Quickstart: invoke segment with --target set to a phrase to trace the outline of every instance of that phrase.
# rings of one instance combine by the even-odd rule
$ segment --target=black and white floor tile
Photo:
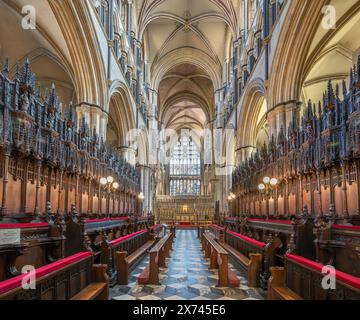
[[[129,279],[129,284],[125,286],[116,286],[112,288],[110,293],[113,300],[263,300],[264,292],[254,288],[248,288],[246,279],[243,274],[230,263],[230,267],[237,273],[241,283],[238,288],[221,288],[216,286],[218,277],[217,270],[209,270],[209,262],[204,258],[196,230],[178,230],[176,236],[171,256],[167,261],[167,268],[160,269],[160,279],[161,285],[157,286],[151,285],[138,285],[137,278],[149,263],[149,257],[145,258],[138,266],[131,275]]]

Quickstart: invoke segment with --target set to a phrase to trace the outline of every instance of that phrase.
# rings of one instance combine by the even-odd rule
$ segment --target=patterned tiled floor
[[[160,279],[161,285],[157,286],[149,285],[137,285],[137,277],[145,268],[149,262],[149,257],[145,258],[142,262],[131,275],[127,286],[117,286],[111,289],[111,296],[113,300],[263,300],[262,292],[247,286],[247,282],[243,275],[230,264],[230,266],[237,274],[240,279],[241,285],[237,288],[222,288],[216,287],[217,279],[217,270],[209,270],[209,262],[204,258],[196,230],[178,230],[176,234],[175,242],[173,246],[174,250],[167,262],[167,268],[160,270]]]

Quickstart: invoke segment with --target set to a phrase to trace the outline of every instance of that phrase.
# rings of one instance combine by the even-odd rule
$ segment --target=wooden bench
[[[283,219],[274,217],[275,218],[265,219],[254,215],[247,217],[243,216],[234,221],[225,220],[224,225],[226,228],[253,239],[263,242],[267,244],[272,243],[268,248],[268,255],[265,259],[269,258],[268,266],[283,266],[284,262],[284,257],[289,247],[293,245],[301,256],[307,257],[309,259],[316,259],[314,242],[315,236],[313,231],[314,225],[314,218],[309,214],[306,205],[302,211],[291,219],[287,218]]]
[[[275,267],[271,267],[271,276],[268,283],[268,300],[360,300],[360,278],[335,270],[336,288],[327,290],[322,287],[322,281],[328,273],[323,273],[324,269],[324,265],[297,255],[291,254],[287,254],[285,258],[285,268]]]
[[[102,264],[106,264],[108,266],[107,270],[110,280],[110,285],[113,286],[117,283],[120,284],[127,284],[129,272],[134,268],[155,242],[155,234],[151,234],[146,230],[141,230],[136,232],[111,241],[109,242],[104,236],[101,246],[101,253],[100,260]]]
[[[265,243],[254,240],[237,233],[225,229],[216,225],[211,225],[210,229],[215,235],[219,242],[246,273],[248,281],[250,287],[260,287],[262,277],[265,277],[265,265],[264,256],[267,256],[267,249],[268,247]],[[267,284],[267,277],[265,283]]]
[[[152,226],[151,227],[150,225],[149,230],[157,236],[161,235],[161,234],[164,230],[164,225],[162,224],[157,224]]]
[[[150,259],[149,264],[140,275],[138,278],[138,284],[146,284],[159,285],[159,268],[166,268],[166,258],[170,256],[170,251],[172,250],[173,234],[169,232],[161,239],[158,242],[149,252]]]
[[[109,300],[109,287],[108,278],[106,272],[106,265],[93,265],[94,256],[89,252],[82,252],[42,267],[35,270],[35,289],[24,289],[22,283],[28,283],[31,278],[31,274],[24,274],[8,280],[0,282],[0,300]]]
[[[228,254],[226,250],[222,246],[216,242],[215,238],[212,234],[208,232],[204,232],[202,235],[202,247],[206,259],[210,259],[210,265],[209,269],[218,269],[218,282],[217,286],[222,287],[237,287],[240,285],[240,281],[236,275],[236,273],[231,270],[228,265]]]
[[[3,223],[0,221],[0,231],[20,232],[20,241],[17,243],[9,243],[0,245],[0,281],[2,281],[20,275],[22,267],[26,265],[31,265],[38,268],[64,257],[64,244],[65,238],[63,235],[63,227],[58,219],[46,219],[46,222],[12,223]]]

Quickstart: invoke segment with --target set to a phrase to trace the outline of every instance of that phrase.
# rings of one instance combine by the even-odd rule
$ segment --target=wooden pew
[[[360,241],[360,226],[344,225],[334,224],[330,222],[326,223],[319,219],[314,228],[314,233],[316,236],[315,244],[316,250],[316,261],[317,261],[323,264],[330,264],[334,266],[339,270],[357,277],[360,277],[360,249],[359,245]]]
[[[322,273],[324,265],[297,255],[291,254],[285,255],[285,268],[275,267],[271,267],[271,276],[268,283],[268,299],[271,300],[354,300],[360,300],[360,278],[355,277],[340,271],[336,270],[335,274],[336,278],[336,289],[332,290],[325,290],[322,286],[322,280],[327,273]]]
[[[116,251],[115,256],[115,264],[117,272],[117,284],[124,285],[128,284],[128,278],[130,273],[136,266],[140,262],[142,258],[156,241],[157,238],[162,236],[163,229],[165,231],[163,224],[157,224],[149,228],[148,239],[142,246],[135,250],[130,249],[126,249],[126,240],[121,245],[121,251]],[[143,238],[145,241],[146,237]],[[118,240],[114,242],[119,242]]]
[[[93,252],[97,257],[100,253],[100,248],[102,241],[104,233],[110,241],[125,235],[129,233],[129,217],[97,218],[89,218],[89,216],[85,214],[78,214],[73,206],[72,209],[66,220],[66,230],[65,235],[66,239],[65,246],[65,256],[69,256],[79,252],[87,250]]]
[[[276,237],[268,239],[268,243],[261,242],[226,229],[217,225],[211,225],[209,228],[215,235],[219,242],[239,264],[243,270],[247,273],[247,277],[250,287],[261,287],[266,290],[267,286],[267,282],[270,275],[270,267],[275,265],[275,261],[277,249],[281,244]]]
[[[261,273],[265,273],[263,262],[264,262],[264,258],[267,254],[266,247],[267,245],[265,243],[254,240],[231,231],[227,231],[225,234],[225,242],[221,242],[221,244],[231,255],[240,265],[242,269],[246,272],[249,285],[249,287],[260,287]]]
[[[82,252],[55,262],[37,269],[35,275],[35,289],[24,289],[22,283],[30,283],[29,278],[30,274],[19,275],[17,277],[0,282],[0,300],[95,300],[109,300],[109,289],[108,278],[106,274],[106,265],[93,265],[93,255],[89,252]]]
[[[149,253],[150,259],[149,264],[140,275],[138,278],[138,284],[144,284],[159,285],[159,268],[166,268],[166,258],[170,256],[170,252],[172,249],[173,233],[169,232],[164,237],[159,240],[155,246],[151,249]]]
[[[0,229],[2,232],[9,231],[20,233],[20,242],[16,243],[11,243],[0,245],[0,281],[8,279],[19,275],[23,266],[27,265],[31,265],[37,268],[57,260],[64,256],[64,243],[65,239],[63,235],[64,226],[58,218],[49,218],[39,222],[19,223],[0,223]]]
[[[102,264],[106,264],[108,267],[107,272],[110,279],[110,285],[112,286],[116,284],[127,284],[130,271],[136,266],[155,242],[155,234],[151,233],[147,230],[142,230],[122,237],[109,242],[105,236],[101,245],[101,255],[100,260]]]
[[[165,232],[165,228],[163,224],[157,224],[149,227],[150,232],[154,233],[156,237],[163,237],[162,232]]]
[[[313,232],[314,224],[313,219],[307,213],[306,209],[304,213],[293,218],[293,220],[268,220],[253,218],[247,219],[246,223],[242,223],[242,229],[240,233],[260,241],[268,243],[270,239],[278,244],[276,248],[275,257],[275,261],[270,262],[270,266],[282,266],[284,262],[284,256],[291,245],[296,247],[298,253],[301,255],[310,259],[315,259],[315,250],[314,243],[315,237]]]
[[[220,236],[225,232],[225,228],[215,224],[213,224],[208,226],[209,231],[214,235],[216,239],[220,239]]]
[[[296,247],[297,252],[301,255],[309,259],[315,259],[316,257],[314,242],[315,236],[313,231],[314,227],[314,218],[309,214],[306,205],[302,212],[290,218],[286,219],[269,218],[269,219],[260,218],[255,216],[246,217],[242,216],[232,220],[228,217],[224,222],[226,228],[258,241],[265,242],[267,245],[270,241],[273,244],[268,248],[274,252],[269,255],[269,266],[284,266],[284,257],[289,247]]]
[[[237,287],[241,284],[235,273],[229,268],[228,263],[228,254],[226,250],[222,246],[216,242],[215,238],[210,232],[206,232],[202,234],[202,248],[204,252],[205,258],[210,258],[210,269],[218,269],[218,282],[217,286],[222,287]]]

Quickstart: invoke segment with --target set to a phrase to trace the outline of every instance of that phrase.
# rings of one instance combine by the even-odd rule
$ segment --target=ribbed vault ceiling
[[[140,37],[144,39],[147,52],[148,62],[153,73],[161,73],[158,89],[161,120],[165,126],[177,129],[186,126],[198,127],[202,128],[213,118],[214,104],[214,74],[220,79],[227,53],[229,40],[236,29],[237,21],[238,1],[223,0],[145,0],[137,2],[137,7]],[[177,52],[181,55],[185,48],[191,51],[194,56],[193,62],[189,59],[185,62],[177,62],[175,58]],[[209,66],[200,66],[196,61],[205,61],[205,59],[197,59],[194,57],[206,57]],[[161,74],[162,65],[167,66],[167,71]],[[169,69],[169,56],[173,62],[173,66]],[[209,73],[210,68],[216,69],[216,72]]]

